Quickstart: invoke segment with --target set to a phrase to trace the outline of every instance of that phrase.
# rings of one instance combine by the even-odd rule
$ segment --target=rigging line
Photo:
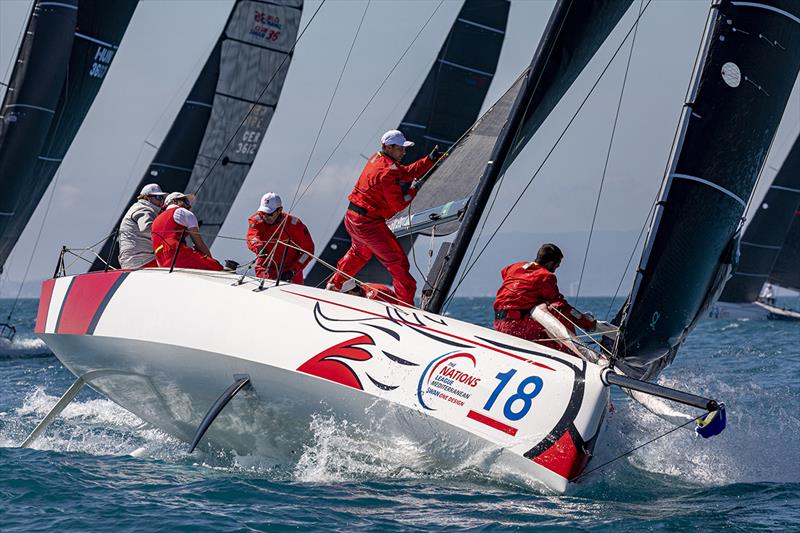
[[[293,54],[300,41],[322,8],[325,4],[327,0],[322,0],[306,25],[299,34],[295,42],[280,63],[255,100],[256,103],[251,104],[246,114],[225,144],[220,152],[194,192],[197,196],[207,180],[221,160],[225,152],[229,147],[257,105],[267,90],[283,68],[286,63]]]
[[[416,41],[438,11],[445,0],[440,0],[436,7],[417,33],[408,46],[383,80],[340,139],[311,181],[305,188],[298,198],[295,206],[299,203],[322,172],[328,163],[372,102]]]
[[[676,431],[685,427],[693,422],[697,422],[707,415],[700,415],[699,417],[693,418],[682,424],[674,427],[664,433],[660,434],[653,438],[631,449],[596,467],[582,473],[570,480],[570,482],[575,482],[591,473],[596,471],[646,446]]]
[[[619,118],[633,53],[635,46],[635,42],[638,30],[638,23],[637,21],[632,37],[630,50],[626,65],[617,106],[606,155],[601,179],[599,187],[585,250],[575,297],[576,307],[578,303],[584,275],[594,231],[607,172],[614,141]],[[640,12],[645,0],[640,0]]]
[[[303,172],[296,188],[289,211],[291,211],[297,200],[300,188],[305,178],[312,158],[314,154],[331,109],[350,59],[365,19],[372,0],[367,0],[366,4],[354,36],[347,53],[344,63],[340,72],[332,94],[319,127],[315,138],[304,167]]]
[[[492,233],[487,241],[481,249],[473,262],[468,266],[456,285],[452,290],[448,302],[452,299],[452,296],[478,261],[500,229],[510,216],[525,194],[569,129],[600,82],[638,23],[653,0],[649,0],[641,12],[618,46],[581,103],[564,128],[544,158],[523,189],[519,194],[506,214]]]

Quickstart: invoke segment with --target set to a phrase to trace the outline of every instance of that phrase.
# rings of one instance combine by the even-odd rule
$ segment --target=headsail
[[[774,284],[782,287],[791,289],[796,291],[800,291],[800,209],[794,213],[794,218],[780,254],[769,277],[769,281]],[[800,172],[800,168],[795,167],[795,172]]]
[[[756,301],[764,284],[770,276],[782,250],[785,241],[800,204],[800,137],[798,137],[764,197],[740,241],[740,256],[736,270],[732,278],[728,280],[719,299],[724,302],[739,303],[748,303]],[[794,264],[794,270],[800,278],[800,257]],[[792,242],[787,242],[790,250]]]
[[[254,160],[276,107],[290,63],[289,54],[295,44],[302,12],[303,0],[276,0],[268,2],[237,0],[223,31],[170,129],[126,207],[134,202],[139,190],[147,183],[156,182],[166,191],[200,191],[193,209],[201,225],[201,232],[209,247],[215,238]],[[104,270],[106,258],[111,266],[118,267],[116,235],[112,235],[106,242],[91,270]]]
[[[430,71],[398,128],[416,144],[407,150],[406,161],[413,161],[422,157],[438,144],[442,150],[449,149],[474,122],[478,115],[494,75],[504,39],[509,9],[509,0],[466,0],[455,21]],[[335,265],[350,247],[350,237],[341,221],[334,234],[320,256],[325,263]],[[360,277],[373,282],[390,283],[391,278],[383,266],[374,259],[361,270]],[[306,284],[319,285],[331,274],[330,269],[317,261],[307,276]],[[408,251],[413,244],[413,238],[400,240]]]
[[[554,8],[531,64],[490,110],[486,112],[452,149],[449,156],[432,174],[411,205],[410,216],[404,212],[389,223],[395,232],[429,232],[433,219],[437,236],[459,230],[453,245],[444,245],[428,278],[429,294],[423,293],[423,305],[427,309],[438,313],[448,294],[495,183],[506,168],[535,133],[545,118],[560,100],[616,26],[633,0],[560,0]]]
[[[61,0],[57,2],[35,0],[0,112],[0,271],[6,261],[66,154],[101,86],[139,0]]]
[[[766,0],[747,2],[725,0],[715,2],[711,9],[702,51],[697,64],[665,177],[631,295],[622,311],[616,354],[621,368],[635,378],[652,378],[671,362],[680,345],[716,298],[732,266],[741,218],[769,149],[800,67],[800,4],[789,0]]]

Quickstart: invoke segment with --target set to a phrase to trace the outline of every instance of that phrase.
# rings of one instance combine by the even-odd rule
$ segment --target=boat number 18
[[[503,414],[508,420],[517,421],[526,416],[530,409],[532,404],[532,400],[540,393],[543,385],[543,380],[537,376],[529,376],[519,382],[515,393],[508,397],[503,407]],[[516,373],[516,369],[512,369],[506,372],[497,373],[496,378],[499,382],[482,409],[490,412],[498,398]]]

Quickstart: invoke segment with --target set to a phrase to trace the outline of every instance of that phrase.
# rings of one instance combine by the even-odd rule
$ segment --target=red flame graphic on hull
[[[360,390],[364,390],[361,381],[353,370],[346,364],[338,359],[357,361],[367,361],[373,357],[366,349],[355,347],[359,345],[374,345],[373,340],[368,335],[363,335],[329,348],[310,359],[298,367],[298,371],[312,375],[350,387]]]

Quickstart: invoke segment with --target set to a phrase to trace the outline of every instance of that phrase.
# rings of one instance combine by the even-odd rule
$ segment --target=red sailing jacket
[[[172,262],[176,249],[180,243],[185,245],[185,232],[188,228],[174,220],[174,215],[175,209],[167,209],[160,213],[153,222],[151,228],[151,237],[157,262],[161,266],[169,266]],[[184,239],[180,240],[183,235]]]
[[[573,322],[582,328],[590,331],[596,328],[596,321],[592,318],[579,312],[568,303],[558,289],[556,275],[535,262],[520,262],[508,266],[501,270],[503,281],[497,293],[494,305],[494,310],[529,310],[543,303],[547,303],[554,315],[575,334]],[[559,315],[564,314],[566,318]]]
[[[246,240],[248,248],[259,256],[256,261],[256,276],[263,277],[267,274],[268,279],[274,279],[283,258],[284,250],[286,250],[286,257],[283,264],[284,271],[291,270],[297,273],[301,272],[311,259],[315,249],[314,243],[307,228],[300,219],[292,215],[284,214],[273,224],[267,224],[263,213],[259,211],[248,219],[249,224]],[[289,242],[303,251],[290,247],[286,247],[283,243],[278,241]],[[267,266],[267,261],[271,254],[273,262]],[[282,227],[279,235],[277,230]]]
[[[367,217],[388,219],[410,204],[417,192],[415,188],[409,188],[405,193],[401,187],[401,183],[408,183],[424,175],[435,163],[427,156],[407,166],[402,165],[380,152],[376,152],[368,161],[348,199],[353,203],[367,210]]]

